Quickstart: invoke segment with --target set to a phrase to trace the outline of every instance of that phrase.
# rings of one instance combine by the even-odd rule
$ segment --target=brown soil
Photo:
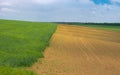
[[[45,51],[44,56],[45,54],[45,58],[41,59],[35,64],[32,67],[33,70],[39,75],[120,75],[120,33],[111,31],[100,30],[92,28],[90,28],[79,26],[73,26],[63,25],[59,25],[51,40],[50,45]]]

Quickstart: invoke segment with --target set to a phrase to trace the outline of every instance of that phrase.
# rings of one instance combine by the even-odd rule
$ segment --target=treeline
[[[74,22],[55,22],[59,24],[63,24],[76,25],[103,25],[116,26],[120,26],[120,23],[86,23]]]

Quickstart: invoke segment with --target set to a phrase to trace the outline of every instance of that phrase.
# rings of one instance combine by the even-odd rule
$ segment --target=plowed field
[[[32,69],[39,75],[120,75],[120,32],[116,32],[112,31],[102,30],[91,28],[79,26],[60,25],[59,25],[50,42],[50,44],[48,48],[47,47],[44,54],[45,56],[45,58],[41,59],[37,63],[33,65]]]

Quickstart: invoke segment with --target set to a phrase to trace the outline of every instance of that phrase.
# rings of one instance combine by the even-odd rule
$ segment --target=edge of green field
[[[27,71],[23,69],[22,68],[23,67],[28,67],[35,63],[39,57],[40,58],[44,57],[43,53],[45,48],[49,45],[49,41],[52,35],[55,31],[57,27],[57,24],[53,23],[37,22],[29,22],[23,21],[5,20],[0,20],[0,75],[32,75],[37,75],[31,71]],[[22,67],[20,68],[17,67]]]
[[[106,30],[116,31],[120,31],[120,26],[114,26],[102,25],[81,25],[79,26],[84,26],[93,28]]]
[[[82,26],[94,28],[99,29],[105,30],[116,31],[120,31],[120,23],[74,23],[70,22],[72,23],[62,23],[65,24],[78,26]]]
[[[8,67],[2,67],[4,66],[0,67],[0,75],[38,75],[32,71],[28,71],[24,69],[20,68],[16,68]]]

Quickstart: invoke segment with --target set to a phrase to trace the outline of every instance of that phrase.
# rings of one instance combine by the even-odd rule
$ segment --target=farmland
[[[57,25],[57,23],[37,22],[16,21],[12,20],[0,20],[0,75],[52,75],[119,75],[120,73],[120,67],[119,69],[120,63],[120,54],[119,56],[120,50],[120,26],[118,25],[112,26],[114,25],[92,25],[82,24],[78,25],[74,24],[61,24]]]
[[[120,23],[74,23],[70,22],[72,23],[65,23],[69,25],[83,26],[94,28],[107,30],[116,31],[120,31]]]
[[[50,23],[45,23],[33,22],[17,21],[4,20],[0,20],[0,67],[0,75],[2,74],[3,75],[9,74],[10,75],[34,75],[33,73],[21,70],[16,67],[26,67],[30,66],[35,62],[36,62],[38,58],[44,57],[43,52],[46,47],[47,46],[49,45],[49,41],[51,37],[57,26],[56,24]],[[13,67],[15,68],[12,68]]]
[[[115,31],[108,30],[103,30],[89,27],[79,26],[62,25],[60,25],[62,24],[58,25],[57,29],[52,38],[49,46],[45,51],[45,58],[43,59],[39,59],[43,61],[42,62],[38,62],[31,67],[38,75],[120,75],[120,54],[120,33]]]

